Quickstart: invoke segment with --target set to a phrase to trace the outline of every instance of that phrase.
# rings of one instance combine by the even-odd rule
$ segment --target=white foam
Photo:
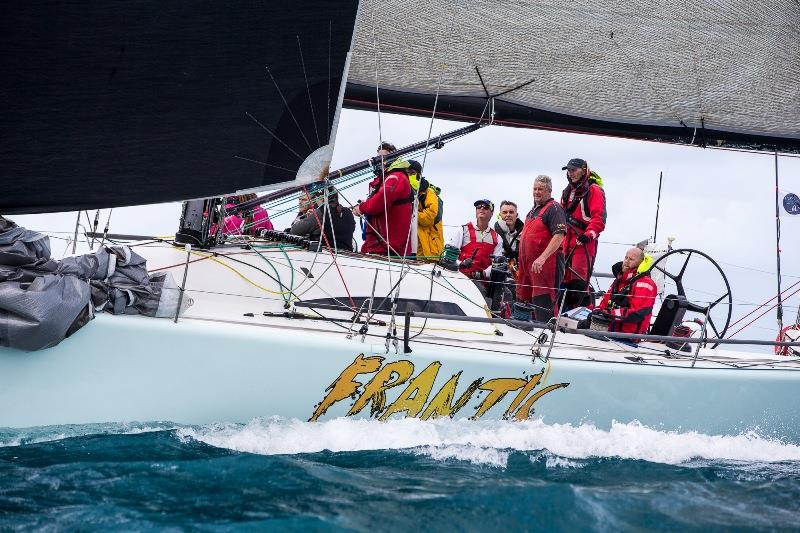
[[[487,465],[497,467],[506,467],[510,451],[477,446],[459,444],[461,445],[425,446],[412,449],[415,454],[428,456],[436,460],[445,460],[452,459],[470,462],[474,464]]]
[[[107,434],[122,435],[130,435],[176,429],[176,425],[172,423],[164,423],[154,422],[149,424],[135,423],[116,423],[56,426],[45,426],[15,430],[11,430],[7,433],[0,434],[0,447],[8,447],[56,441],[76,437]]]
[[[423,421],[408,419],[383,422],[343,418],[311,423],[274,417],[267,419],[256,419],[245,425],[219,425],[178,429],[180,438],[191,438],[219,447],[265,455],[308,453],[330,450],[335,452],[389,449],[406,449],[441,460],[455,459],[504,467],[510,450],[527,451],[548,450],[551,455],[570,459],[583,459],[593,457],[616,457],[679,465],[693,459],[757,462],[800,461],[800,446],[764,438],[752,433],[732,436],[711,436],[693,432],[677,433],[659,431],[634,423],[614,423],[609,431],[586,424],[578,426],[543,423],[539,420],[522,422],[452,420]],[[547,467],[565,467],[570,465],[551,459]]]

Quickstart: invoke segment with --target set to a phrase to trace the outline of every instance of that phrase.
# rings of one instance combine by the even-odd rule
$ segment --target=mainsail
[[[708,0],[665,1],[631,0],[611,4],[597,0],[522,2],[507,0],[469,0],[464,2],[375,0],[328,2],[324,0],[178,3],[81,0],[65,3],[5,1],[0,8],[0,92],[4,103],[0,116],[0,173],[4,188],[0,208],[3,214],[61,211],[153,203],[260,189],[299,178],[313,179],[330,159],[339,99],[348,107],[430,116],[435,108],[438,117],[514,126],[544,128],[699,145],[800,152],[800,52],[800,3],[794,0],[712,2]],[[346,96],[339,91],[346,78]]]
[[[493,116],[496,123],[508,126],[545,128],[701,145],[800,152],[800,85],[792,81],[800,78],[800,4],[797,0],[735,1],[684,0],[607,2],[596,0],[518,2],[507,0],[472,0],[464,2],[362,0],[345,102],[346,107],[387,111],[430,116],[438,93],[437,117],[473,121],[480,116]]]
[[[358,7],[356,0],[332,3],[321,0],[260,0],[245,2],[141,2],[82,0],[54,3],[43,0],[4,2],[0,8],[0,91],[4,103],[0,116],[0,174],[3,185],[0,214],[64,211],[152,203],[216,195],[293,180],[309,154],[328,156],[338,101]]]

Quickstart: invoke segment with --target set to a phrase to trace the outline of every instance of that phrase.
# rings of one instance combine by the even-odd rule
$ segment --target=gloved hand
[[[474,279],[478,280],[482,280],[483,278],[483,272],[481,271],[473,271],[471,275]]]
[[[577,239],[581,244],[585,244],[591,240],[593,240],[591,236],[587,234],[582,234],[577,237]]]
[[[607,311],[600,308],[596,308],[592,310],[592,314],[595,316],[604,317],[602,318],[610,319],[611,318],[611,314],[607,312]]]
[[[474,262],[473,258],[469,257],[471,258],[466,258],[465,260],[460,263],[460,268],[469,268],[473,266]]]
[[[458,267],[455,262],[447,260],[447,259],[443,257],[438,261],[438,265],[443,268],[454,272],[458,271]]]

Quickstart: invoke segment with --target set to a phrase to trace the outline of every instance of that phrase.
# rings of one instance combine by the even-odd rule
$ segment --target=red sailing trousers
[[[523,302],[530,302],[534,298],[541,295],[549,296],[551,302],[555,302],[557,290],[557,272],[559,251],[554,252],[545,262],[540,273],[534,275],[531,269],[533,263],[544,251],[553,236],[547,226],[542,222],[542,218],[553,203],[551,202],[548,206],[544,207],[535,218],[526,220],[519,240],[519,256],[518,263],[520,276],[516,286],[517,300]]]

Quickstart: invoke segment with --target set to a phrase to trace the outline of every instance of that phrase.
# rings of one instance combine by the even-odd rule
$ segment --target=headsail
[[[596,0],[521,2],[498,0],[390,2],[383,0],[363,0],[360,10],[345,107],[375,109],[377,102],[375,86],[379,86],[381,110],[429,116],[438,90],[438,116],[471,121],[493,112],[496,124],[544,128],[703,145],[718,145],[800,152],[800,85],[791,81],[800,78],[800,5],[796,0],[710,2],[705,0],[669,1],[630,0],[612,3]],[[495,97],[487,110],[487,97]]]
[[[0,118],[0,173],[4,190],[0,200],[0,213],[35,213],[142,204],[216,195],[293,180],[309,154],[329,144],[358,6],[356,0],[332,3],[321,0],[263,0],[229,3],[202,2],[174,3],[82,0],[57,4],[35,0],[4,3],[0,9],[0,92],[4,100]],[[329,157],[330,149],[322,148],[319,154]]]

